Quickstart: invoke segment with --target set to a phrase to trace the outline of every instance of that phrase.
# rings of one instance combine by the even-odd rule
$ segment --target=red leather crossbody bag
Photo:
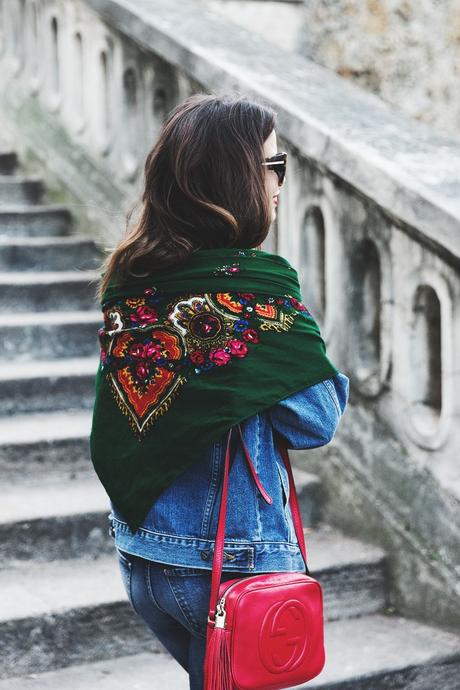
[[[308,574],[304,534],[297,494],[285,440],[275,431],[277,444],[288,472],[290,491],[289,502],[297,538],[306,566],[305,572],[285,572],[263,573],[221,582],[227,500],[231,428],[228,434],[220,510],[214,551],[204,667],[204,690],[279,690],[297,685],[312,679],[320,673],[325,663],[323,607],[323,595],[320,583]],[[248,453],[239,423],[238,429],[250,469],[259,490],[266,501],[272,504],[272,499],[263,488]]]

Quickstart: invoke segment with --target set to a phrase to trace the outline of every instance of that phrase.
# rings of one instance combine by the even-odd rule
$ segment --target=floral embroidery
[[[101,353],[101,370],[104,371],[117,404],[127,417],[133,430],[140,439],[160,415],[166,412],[189,375],[207,373],[213,369],[228,366],[234,361],[250,356],[251,350],[263,342],[262,333],[267,330],[288,331],[297,316],[311,316],[306,307],[291,295],[263,298],[249,292],[191,294],[173,297],[162,294],[154,288],[147,288],[142,297],[129,297],[117,300],[104,309],[104,327],[98,330]]]

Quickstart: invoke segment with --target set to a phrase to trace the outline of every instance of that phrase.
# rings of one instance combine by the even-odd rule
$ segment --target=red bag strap
[[[233,426],[229,431],[227,440],[221,500],[213,560],[210,601],[209,618],[213,621],[215,615],[223,562],[224,543],[228,488],[228,477],[230,457],[230,443]],[[306,568],[305,572],[309,576],[307,561],[305,540],[297,493],[294,481],[285,439],[274,429],[275,442],[282,457],[288,473],[290,490],[289,501],[295,530]],[[248,452],[243,436],[240,424],[237,424],[245,454],[250,470],[258,488],[264,498],[268,503],[272,503],[273,499],[266,491],[261,483]]]

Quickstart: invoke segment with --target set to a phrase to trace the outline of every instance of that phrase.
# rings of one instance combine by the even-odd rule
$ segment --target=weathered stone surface
[[[55,312],[49,311],[38,313],[24,313],[5,317],[2,321],[2,329],[4,353],[12,360],[50,359],[54,357],[70,358],[78,356],[83,357],[95,356],[99,354],[99,344],[97,332],[103,324],[101,313],[97,311],[61,311]]]
[[[146,653],[142,654],[136,653],[130,656],[121,656],[114,659],[68,667],[62,670],[38,674],[32,673],[20,678],[11,678],[0,682],[0,690],[61,690],[89,690],[93,687],[99,690],[125,690],[129,688],[140,690],[162,690],[166,687],[176,690],[189,690],[189,677],[185,670],[167,653]]]
[[[20,236],[56,236],[68,234],[71,230],[71,217],[67,208],[61,208],[46,206],[42,206],[14,205],[8,204],[8,206],[2,205],[0,209],[0,235],[13,237]]]
[[[460,661],[457,640],[447,633],[439,632],[434,634],[431,628],[398,617],[377,615],[326,623],[325,637],[328,653],[325,666],[321,674],[301,687],[329,690],[393,690],[398,687],[407,690],[432,690],[437,687],[446,690],[457,690]],[[65,669],[45,674],[33,674],[20,679],[13,678],[0,682],[0,690],[60,690],[65,687],[74,690],[87,690],[93,682],[99,690],[121,690],[129,686],[138,690],[161,690],[165,682],[176,690],[185,690],[188,686],[188,677],[178,664],[172,665],[168,655],[150,654],[144,653]]]
[[[0,175],[0,203],[13,204],[38,204],[42,199],[45,190],[43,182],[39,177],[30,177],[7,175]]]
[[[307,57],[333,70],[342,76],[377,94],[387,102],[415,119],[431,124],[439,131],[459,140],[460,100],[457,86],[460,68],[460,10],[457,0],[446,0],[440,5],[436,2],[415,2],[411,0],[334,0],[305,0],[298,35],[298,50]]]
[[[39,412],[85,408],[90,409],[94,403],[94,381],[98,365],[98,357],[68,358],[56,360],[33,360],[16,363],[13,369],[10,365],[0,365],[0,415],[11,415],[15,413]]]
[[[89,437],[91,425],[91,410],[66,410],[59,412],[16,414],[12,416],[0,416],[0,475],[5,483],[23,481],[26,477],[30,482],[45,477],[51,482],[57,479],[73,479],[76,475],[87,472],[90,467],[89,452]]]
[[[94,285],[90,282],[98,279],[100,273],[93,271],[63,271],[19,272],[8,271],[0,274],[0,313],[66,310],[92,310],[97,308]]]
[[[9,151],[2,148],[0,151],[0,174],[5,175],[12,174],[16,168],[17,164],[17,155],[15,151]]]
[[[0,237],[0,271],[16,271],[85,270],[97,269],[100,263],[101,257],[92,238],[87,238],[70,236],[64,237],[21,237],[17,236],[11,237]]]

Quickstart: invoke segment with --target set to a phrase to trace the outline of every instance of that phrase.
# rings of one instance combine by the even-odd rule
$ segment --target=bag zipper
[[[216,607],[215,622],[215,628],[225,628],[225,622],[226,616],[225,605],[226,597],[229,591],[241,581],[255,577],[252,575],[246,577],[237,579],[239,580],[233,583],[226,589],[224,594],[219,600]]]

